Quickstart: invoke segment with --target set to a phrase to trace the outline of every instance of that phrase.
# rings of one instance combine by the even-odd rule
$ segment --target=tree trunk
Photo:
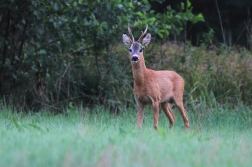
[[[2,23],[6,26],[3,26],[2,30],[6,29],[5,30],[4,37],[3,37],[4,39],[2,55],[2,63],[0,67],[0,96],[2,96],[4,94],[3,89],[4,79],[6,71],[4,66],[7,58],[8,52],[7,54],[8,45],[7,41],[8,41],[10,26],[10,17],[11,11],[8,9],[6,16],[3,16],[3,20],[2,21],[6,23]]]

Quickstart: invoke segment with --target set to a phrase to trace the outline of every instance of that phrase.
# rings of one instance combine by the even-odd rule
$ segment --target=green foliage
[[[212,45],[213,43],[214,35],[214,31],[211,27],[207,33],[203,33],[202,35],[203,39],[202,40],[202,44]]]
[[[0,44],[0,94],[1,98],[5,97],[8,105],[13,105],[21,109],[28,106],[34,108],[49,108],[60,112],[70,104],[81,104],[88,106],[95,104],[100,104],[105,105],[116,111],[120,104],[125,105],[130,104],[133,100],[128,100],[131,94],[131,73],[123,58],[119,57],[118,53],[122,51],[117,48],[122,34],[127,32],[127,28],[128,24],[141,29],[147,24],[151,27],[150,32],[158,33],[161,38],[165,35],[169,35],[171,30],[175,31],[178,33],[183,29],[183,25],[188,21],[195,23],[204,19],[201,15],[196,16],[192,14],[192,9],[191,5],[187,5],[186,9],[177,13],[169,7],[165,14],[156,14],[150,10],[150,5],[148,0],[135,1],[110,0],[102,1],[86,0],[74,1],[70,0],[62,1],[36,0],[11,0],[0,3],[0,29],[1,33]],[[186,4],[190,4],[188,0]]]
[[[71,112],[78,106],[84,106],[103,105],[110,108],[111,112],[116,113],[125,107],[135,105],[132,93],[132,77],[127,50],[122,44],[121,34],[127,33],[127,25],[131,26],[135,36],[140,35],[142,29],[148,24],[150,33],[159,35],[163,43],[168,35],[181,33],[187,22],[196,23],[204,20],[202,14],[194,15],[192,11],[193,7],[189,0],[180,4],[180,11],[177,12],[170,7],[163,13],[155,13],[147,0],[135,1],[112,0],[100,1],[83,0],[77,1],[19,0],[11,0],[0,3],[0,97],[6,106],[13,106],[21,111],[25,111],[29,108],[36,109],[51,109],[57,112],[67,111]],[[251,52],[241,48],[233,48],[223,45],[219,47],[213,46],[214,30],[209,28],[209,32],[203,34],[200,47],[196,48],[187,43],[182,46],[178,45],[165,46],[166,44],[159,46],[159,41],[151,43],[145,50],[145,54],[147,67],[157,70],[162,69],[168,69],[175,70],[185,78],[186,84],[184,98],[187,102],[188,107],[196,108],[201,105],[206,103],[210,106],[228,103],[234,106],[241,102],[251,105],[252,93],[251,87],[252,83],[251,68]],[[248,34],[251,35],[250,24],[248,24]]]
[[[151,26],[154,31],[154,33],[158,34],[160,38],[163,38],[173,33],[180,34],[183,29],[184,29],[187,22],[191,22],[194,24],[201,21],[204,21],[204,17],[200,12],[197,16],[192,13],[192,9],[193,9],[189,0],[187,0],[187,3],[186,8],[184,4],[185,3],[181,3],[181,11],[177,12],[174,10],[169,6],[168,5],[167,9],[165,13],[156,13],[153,11],[146,11],[142,12],[142,11],[137,12],[136,20],[134,25],[138,26],[147,24],[151,25]]]

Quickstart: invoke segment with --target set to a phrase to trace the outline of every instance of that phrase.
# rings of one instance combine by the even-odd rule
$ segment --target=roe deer
[[[173,71],[155,71],[151,69],[146,68],[143,52],[144,46],[147,46],[150,42],[151,38],[151,34],[148,33],[144,38],[144,36],[148,28],[147,24],[145,31],[141,35],[137,41],[135,41],[133,35],[129,26],[128,27],[128,31],[131,37],[131,38],[124,34],[123,35],[123,43],[129,47],[129,52],[131,63],[134,82],[134,94],[135,100],[137,104],[138,109],[137,118],[137,127],[140,128],[143,122],[144,110],[145,105],[151,104],[154,112],[154,127],[156,130],[158,126],[159,108],[159,104],[160,104],[165,114],[169,118],[170,127],[172,127],[175,121],[175,117],[170,107],[170,103],[175,103],[179,110],[183,118],[184,122],[186,128],[189,129],[189,123],[183,103],[184,80],[180,75]]]

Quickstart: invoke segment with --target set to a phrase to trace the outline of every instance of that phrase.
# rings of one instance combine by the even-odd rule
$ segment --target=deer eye
[[[129,52],[132,52],[132,49],[129,49]]]
[[[142,50],[141,48],[139,52],[142,52]]]

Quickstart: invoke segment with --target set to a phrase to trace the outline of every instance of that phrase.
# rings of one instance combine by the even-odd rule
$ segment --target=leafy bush
[[[40,108],[48,108],[60,111],[71,102],[75,105],[82,103],[87,106],[98,104],[109,106],[112,110],[116,112],[120,106],[130,105],[133,100],[128,100],[131,94],[132,86],[131,72],[129,68],[128,60],[119,56],[123,53],[126,58],[127,52],[117,43],[121,42],[121,35],[126,32],[129,23],[135,31],[140,34],[140,30],[148,23],[151,33],[156,34],[163,38],[173,32],[180,33],[183,29],[187,21],[194,23],[204,20],[202,15],[193,15],[191,4],[187,0],[187,5],[181,4],[182,11],[177,13],[169,7],[165,14],[158,14],[150,10],[150,5],[147,0],[135,1],[110,0],[102,1],[85,0],[75,1],[70,0],[62,1],[36,0],[29,1],[27,0],[11,0],[0,3],[0,28],[1,32],[0,47],[0,92],[1,98],[5,98],[8,105],[13,105],[19,108],[27,107]]]

